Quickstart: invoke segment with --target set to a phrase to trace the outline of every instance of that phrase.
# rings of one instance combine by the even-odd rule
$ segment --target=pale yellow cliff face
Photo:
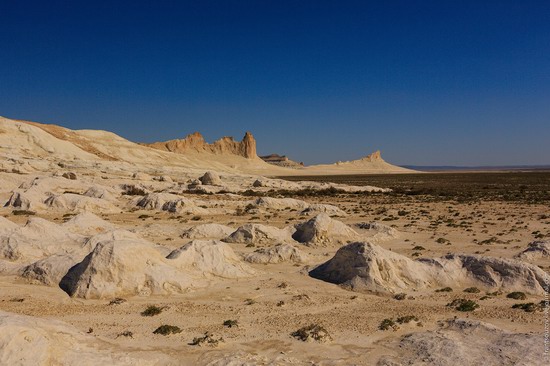
[[[0,148],[22,157],[52,156],[50,152],[58,152],[62,156],[90,161],[97,160],[136,164],[138,165],[171,166],[187,169],[195,168],[208,170],[229,171],[236,173],[255,174],[267,176],[315,175],[376,174],[411,173],[413,171],[390,164],[383,160],[379,150],[361,159],[345,162],[307,166],[300,164],[284,164],[276,165],[265,162],[257,156],[256,148],[257,142],[251,133],[247,131],[241,141],[236,141],[231,137],[224,137],[210,144],[205,141],[199,131],[189,135],[185,138],[147,144],[135,143],[107,131],[93,130],[71,130],[60,126],[26,121],[18,121],[0,117],[0,129],[5,132],[0,135]]]
[[[182,154],[188,153],[189,151],[202,152],[208,152],[221,155],[226,154],[241,156],[248,159],[257,159],[256,148],[256,142],[253,136],[250,132],[247,131],[241,142],[236,141],[231,137],[223,137],[211,144],[207,143],[199,132],[196,132],[187,136],[183,139],[177,139],[164,142],[158,142],[145,145],[158,149],[172,152]]]

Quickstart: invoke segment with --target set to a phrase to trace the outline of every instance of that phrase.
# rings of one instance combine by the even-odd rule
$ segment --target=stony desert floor
[[[117,364],[232,365],[398,365],[459,364],[542,365],[545,361],[545,325],[548,321],[547,293],[539,291],[550,271],[547,242],[550,238],[550,173],[468,173],[380,176],[292,178],[295,182],[301,179],[392,188],[392,192],[348,192],[337,189],[252,189],[237,193],[193,191],[177,185],[177,181],[152,180],[144,176],[125,180],[119,177],[85,178],[78,171],[76,180],[55,176],[43,192],[57,190],[58,195],[83,196],[91,184],[100,181],[116,200],[114,211],[95,203],[82,208],[67,201],[44,208],[33,209],[33,195],[23,193],[20,201],[31,200],[30,206],[15,203],[12,192],[36,177],[2,172],[2,180],[9,183],[0,195],[7,206],[0,209],[0,215],[20,228],[3,221],[0,272],[0,316],[5,312],[33,317],[3,319],[11,338],[0,338],[0,346],[10,351],[0,352],[0,364],[32,364],[33,360],[52,364],[60,352],[67,362]],[[86,285],[72,278],[72,297],[58,285],[53,265],[34,268],[30,276],[28,266],[53,253],[30,259],[12,254],[14,246],[61,238],[56,227],[80,236],[74,241],[85,240],[116,228],[160,248],[157,252],[170,253],[194,239],[222,240],[235,254],[232,265],[248,275],[199,275],[201,285],[175,290],[141,285],[150,292],[135,293],[135,286],[115,293],[96,281],[123,283],[132,261],[144,254],[139,248],[125,252],[128,257],[113,258],[109,265],[127,268],[91,268]],[[451,253],[477,257],[503,258],[541,270],[536,280],[511,278],[500,283],[464,282],[472,273],[450,273],[445,283],[428,279],[421,285],[403,280],[418,258],[441,258]],[[309,272],[335,256],[338,250],[349,242],[368,242],[400,256],[368,257],[376,271],[339,284],[315,278]],[[330,222],[325,232],[314,232],[311,240],[292,241],[287,231],[244,230],[230,241],[223,237],[248,223],[283,229],[315,219],[320,211],[326,219],[341,222],[356,234]],[[162,202],[137,204],[153,192],[171,194],[194,202],[193,210],[168,210]],[[291,256],[267,254],[268,261],[280,263],[261,263],[246,256],[285,243],[298,250]],[[38,217],[54,224],[33,232],[36,240],[23,232],[16,238],[12,233]],[[229,227],[224,234],[212,229],[195,235],[190,229],[211,222]],[[477,308],[466,311],[457,310],[457,299],[472,300]],[[489,270],[479,264],[469,272],[510,272],[496,265]],[[162,324],[178,327],[175,334],[153,334]],[[86,226],[66,225],[84,212],[96,216],[83,216]],[[530,255],[522,254],[532,242],[544,243]],[[226,259],[208,258],[209,252],[200,252],[198,256],[215,263]],[[510,270],[519,276],[527,272],[523,268]],[[293,333],[312,324],[313,330]],[[512,292],[522,292],[514,299],[507,296]],[[369,278],[359,286],[358,278]],[[315,204],[331,205],[319,209]]]

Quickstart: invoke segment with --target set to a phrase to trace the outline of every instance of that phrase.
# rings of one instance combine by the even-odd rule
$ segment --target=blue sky
[[[108,1],[0,1],[0,115],[72,127],[111,130],[131,140],[147,142],[177,138],[198,130],[210,141],[227,134],[240,138],[249,130],[257,137],[259,153],[279,153],[309,164],[354,159],[380,148],[386,160],[399,164],[434,165],[487,165],[550,164],[550,1],[268,1]]]

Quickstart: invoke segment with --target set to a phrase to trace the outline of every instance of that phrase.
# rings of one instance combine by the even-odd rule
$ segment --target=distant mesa
[[[182,139],[151,143],[135,143],[108,131],[94,130],[73,130],[56,125],[17,120],[0,117],[0,154],[8,159],[0,159],[0,169],[22,172],[30,172],[34,170],[27,158],[47,159],[57,163],[64,161],[68,162],[83,161],[98,163],[103,160],[139,164],[159,164],[208,171],[228,171],[255,174],[266,176],[363,174],[410,173],[414,171],[384,162],[379,151],[357,160],[327,164],[321,164],[306,166],[302,163],[294,161],[284,155],[272,154],[267,156],[257,157],[257,143],[252,134],[248,131],[240,142],[231,137],[224,137],[212,143],[207,143],[202,135],[196,131]]]
[[[250,132],[246,132],[241,142],[235,141],[233,137],[225,136],[211,144],[207,143],[199,132],[196,132],[188,135],[183,139],[176,139],[163,142],[158,142],[144,145],[160,150],[183,154],[194,151],[199,152],[209,152],[217,155],[230,154],[241,156],[250,159],[257,159],[256,146],[256,141]]]
[[[286,156],[285,155],[271,154],[272,155],[260,156],[262,160],[270,164],[283,167],[294,168],[303,168],[305,163],[301,162],[296,162],[292,160],[291,160]]]
[[[341,161],[337,162],[336,165],[352,164],[363,163],[368,162],[366,163],[379,162],[384,162],[383,158],[382,160],[380,149],[366,156],[356,160],[343,162]]]

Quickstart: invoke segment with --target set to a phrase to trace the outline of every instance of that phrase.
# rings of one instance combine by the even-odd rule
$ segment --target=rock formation
[[[292,160],[291,160],[286,156],[285,155],[281,156],[277,154],[270,154],[272,155],[260,156],[262,160],[270,164],[283,167],[294,168],[303,168],[305,163],[301,162],[299,163]]]
[[[529,243],[528,248],[521,252],[515,257],[528,261],[534,261],[538,259],[546,258],[550,257],[550,241],[536,241]]]
[[[199,178],[199,181],[204,185],[221,186],[224,184],[223,183],[220,177],[217,173],[212,171],[209,171]]]
[[[345,243],[352,240],[357,240],[359,236],[353,229],[341,222],[333,219],[325,213],[321,213],[306,222],[302,223],[296,225],[296,231],[293,235],[293,239],[307,245],[326,245],[332,243]]]
[[[383,342],[386,349],[399,354],[395,356],[382,356],[376,365],[381,366],[412,365],[436,365],[443,366],[466,365],[537,365],[542,364],[543,350],[542,334],[532,333],[512,333],[483,322],[467,319],[453,319],[441,324],[441,328],[433,331],[416,332],[405,335],[397,341]]]
[[[260,248],[244,256],[246,262],[262,264],[274,264],[282,262],[287,262],[302,263],[308,261],[308,255],[292,245],[286,244],[280,244],[267,248]]]
[[[0,364],[5,365],[78,365],[87,366],[98,365],[139,366],[169,364],[169,357],[157,352],[128,353],[118,349],[110,343],[99,339],[95,336],[82,333],[72,326],[60,321],[43,319],[0,311]]]
[[[198,132],[196,132],[187,136],[183,139],[177,139],[164,142],[158,142],[146,145],[153,148],[161,150],[183,154],[191,151],[202,152],[209,152],[215,154],[231,154],[241,156],[249,159],[253,159],[257,158],[256,147],[256,142],[253,136],[250,132],[246,132],[241,142],[236,141],[231,137],[224,137],[211,144],[205,142],[204,137]]]
[[[221,239],[225,238],[231,234],[236,230],[228,226],[223,225],[214,223],[209,223],[207,224],[200,224],[188,229],[181,234],[181,238],[192,239]]]
[[[219,241],[195,240],[173,251],[165,256],[165,248],[140,239],[129,240],[112,240],[100,241],[91,252],[79,263],[70,269],[60,282],[60,287],[71,296],[86,298],[105,298],[118,296],[137,295],[147,296],[157,294],[165,295],[175,293],[181,293],[193,288],[206,286],[205,279],[215,276],[225,278],[238,278],[250,276],[255,272],[240,260],[227,244]]]
[[[515,260],[495,258],[482,256],[454,254],[439,258],[414,260],[370,243],[356,242],[347,245],[339,249],[333,258],[311,271],[311,276],[325,281],[346,286],[353,290],[392,293],[400,291],[410,291],[449,286],[475,286],[489,291],[520,291],[540,295],[545,293],[545,283],[550,283],[550,276],[537,266]]]
[[[280,229],[276,227],[268,226],[260,224],[245,224],[239,228],[229,236],[222,241],[229,243],[239,243],[259,245],[269,245],[283,243],[293,242],[292,236],[292,228],[288,228]]]

